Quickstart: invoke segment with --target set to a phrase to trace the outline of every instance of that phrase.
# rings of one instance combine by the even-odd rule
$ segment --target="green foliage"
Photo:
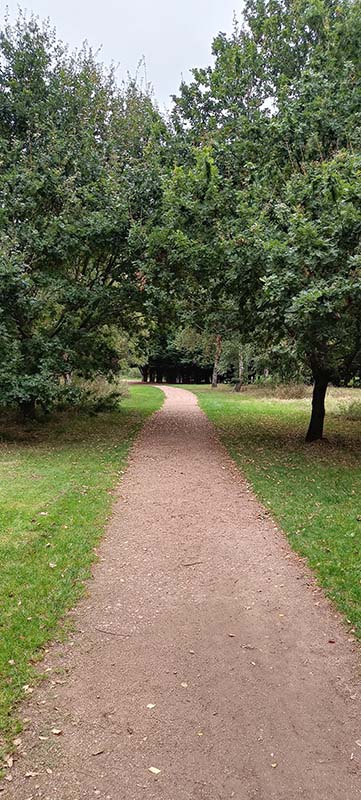
[[[213,42],[214,65],[205,69],[194,69],[191,84],[182,83],[168,124],[133,82],[119,89],[112,73],[103,71],[87,48],[72,57],[47,26],[20,16],[14,29],[5,25],[0,41],[2,95],[0,105],[0,404],[21,404],[26,411],[38,399],[47,409],[56,403],[63,376],[112,375],[127,362],[145,367],[150,359],[183,358],[192,348],[179,353],[174,339],[178,331],[193,330],[203,342],[191,355],[199,364],[205,341],[224,341],[219,370],[236,375],[234,342],[251,348],[254,374],[264,369],[280,379],[346,382],[361,374],[360,269],[361,60],[360,56],[361,0],[300,0],[247,0],[242,25],[235,24],[231,37],[220,33]]]
[[[148,97],[142,95],[133,83],[120,90],[116,87],[112,72],[106,73],[86,46],[74,57],[57,41],[53,31],[33,18],[29,22],[20,14],[14,29],[6,24],[0,36],[1,77],[0,116],[0,212],[0,402],[5,405],[16,403],[25,406],[39,400],[45,408],[53,405],[59,391],[61,376],[76,371],[85,377],[116,372],[118,363],[112,324],[129,329],[134,328],[142,301],[136,262],[137,239],[135,232],[138,220],[151,215],[150,209],[157,201],[153,150],[162,139],[164,128]]]
[[[292,176],[284,186],[284,203],[269,204],[262,219],[264,249],[262,287],[258,294],[257,318],[260,332],[274,343],[276,338],[294,340],[298,356],[311,367],[314,375],[323,371],[332,381],[349,380],[361,364],[361,342],[360,335],[361,301],[360,237],[361,231],[361,156],[342,150],[330,161],[311,165],[304,172]]]
[[[235,25],[232,36],[219,35],[213,45],[215,65],[204,70],[194,70],[191,85],[183,84],[174,106],[173,123],[187,156],[187,175],[192,169],[192,152],[206,147],[217,175],[217,225],[209,221],[207,251],[220,254],[219,260],[213,259],[212,280],[220,285],[219,302],[232,337],[237,334],[264,355],[265,365],[292,376],[312,374],[316,381],[348,381],[361,370],[360,285],[360,145],[361,57],[358,43],[361,25],[361,6],[359,0],[337,3],[330,0],[314,3],[268,0],[249,0],[245,7],[244,26]],[[191,221],[175,216],[176,224],[181,224],[183,236],[192,237],[192,256],[205,236],[199,226],[205,210],[198,198],[193,204]],[[210,277],[199,257],[190,259],[194,276],[191,297],[204,292]],[[204,304],[204,325],[215,322]],[[184,187],[178,185],[174,206],[178,208]]]

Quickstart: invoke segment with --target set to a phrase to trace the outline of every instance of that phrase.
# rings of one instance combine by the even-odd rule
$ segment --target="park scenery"
[[[115,68],[105,68],[87,44],[72,53],[50,24],[19,10],[17,20],[1,19],[0,52],[0,795],[9,800],[340,800],[361,800],[361,159],[361,0],[247,0],[230,35],[220,33],[212,43],[213,62],[176,86],[169,110],[161,111],[148,84],[133,77],[119,83]]]

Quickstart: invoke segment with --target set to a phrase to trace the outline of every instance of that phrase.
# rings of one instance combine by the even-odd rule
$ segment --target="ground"
[[[299,557],[290,550],[287,541],[233,465],[191,392],[166,387],[167,403],[146,424],[132,452],[130,466],[120,486],[114,512],[87,595],[74,612],[75,633],[68,643],[49,650],[44,667],[50,678],[33,692],[23,712],[29,722],[17,745],[15,769],[8,770],[13,781],[1,785],[8,800],[76,800],[100,797],[109,800],[154,800],[297,800],[355,800],[360,797],[361,719],[359,648]]]
[[[286,385],[279,387],[263,385],[246,387],[242,394],[235,394],[229,386],[219,386],[215,393],[206,387],[193,387],[203,408],[215,426],[224,444],[244,475],[248,478],[257,495],[288,536],[293,548],[308,561],[320,583],[349,622],[351,628],[361,639],[361,389],[331,388],[328,394],[324,441],[310,445],[305,440],[311,406],[312,387]]]

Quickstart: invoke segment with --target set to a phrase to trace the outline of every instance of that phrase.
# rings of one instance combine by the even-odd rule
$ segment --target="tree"
[[[305,173],[292,176],[285,187],[284,202],[274,204],[268,208],[261,223],[265,268],[258,296],[258,322],[265,338],[279,341],[283,338],[294,344],[299,358],[310,367],[314,380],[313,410],[307,440],[322,438],[324,414],[324,397],[329,382],[348,381],[359,369],[361,362],[361,156],[341,151],[332,160],[310,166]],[[277,329],[273,322],[277,317]]]
[[[2,163],[0,182],[1,201],[0,348],[3,354],[0,368],[2,404],[17,403],[27,412],[33,413],[37,400],[47,407],[56,399],[62,374],[75,370],[86,378],[95,373],[111,374],[117,371],[117,357],[112,326],[133,329],[142,303],[141,283],[137,270],[137,223],[157,202],[154,186],[154,158],[144,168],[144,153],[152,150],[152,141],[162,139],[162,123],[149,98],[142,95],[133,82],[120,90],[115,86],[113,72],[105,72],[86,46],[77,55],[69,55],[48,25],[41,25],[33,18],[28,22],[21,14],[14,28],[6,25],[1,35],[0,155]]]
[[[358,195],[358,154],[360,150],[360,52],[358,46],[361,22],[360,1],[339,3],[329,0],[316,3],[270,0],[248,0],[243,27],[235,26],[231,38],[221,34],[214,42],[215,65],[205,70],[193,70],[193,83],[181,86],[180,96],[175,99],[174,124],[185,146],[211,144],[214,163],[222,179],[220,207],[228,209],[222,220],[226,274],[232,277],[228,284],[238,295],[238,332],[244,340],[268,346],[271,356],[284,352],[311,370],[314,378],[314,402],[308,440],[323,437],[324,394],[329,380],[345,380],[359,370],[359,289],[358,254],[360,237]]]

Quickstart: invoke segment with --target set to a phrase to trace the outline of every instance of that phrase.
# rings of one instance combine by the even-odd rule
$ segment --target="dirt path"
[[[68,645],[52,649],[48,656],[49,680],[35,691],[26,712],[29,730],[23,735],[12,783],[6,783],[2,797],[17,800],[91,800],[229,800],[355,800],[361,796],[361,710],[358,650],[283,537],[236,474],[192,393],[167,387],[165,407],[147,423],[133,451],[130,466],[123,481],[109,531],[103,543],[88,596],[74,613],[77,633]]]

